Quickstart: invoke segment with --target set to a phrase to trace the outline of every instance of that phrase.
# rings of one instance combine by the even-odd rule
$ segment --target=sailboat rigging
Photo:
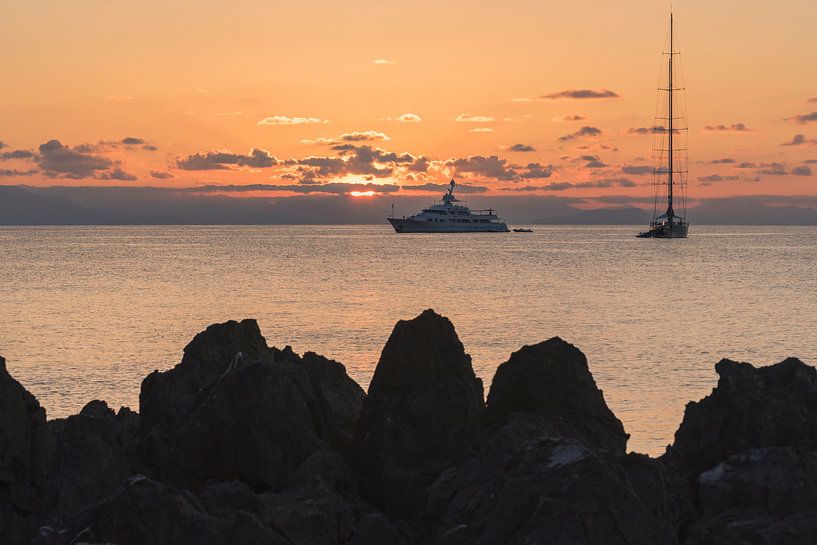
[[[683,86],[679,86],[680,72],[674,58],[681,54],[675,50],[673,13],[670,17],[669,45],[667,75],[667,88],[659,88],[659,93],[667,93],[666,101],[660,101],[653,130],[657,144],[654,149],[654,184],[655,191],[653,217],[648,230],[638,234],[638,238],[687,238],[689,225],[686,220],[686,186],[687,166],[686,149],[681,143],[682,137],[688,130],[685,124],[686,119],[681,111]],[[666,107],[666,116],[662,115],[662,107]],[[666,184],[666,194],[661,190]]]

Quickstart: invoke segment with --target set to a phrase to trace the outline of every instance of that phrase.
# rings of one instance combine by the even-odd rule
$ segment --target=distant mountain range
[[[36,188],[25,186],[0,186],[0,225],[57,225],[216,224],[383,224],[393,202],[398,215],[409,215],[433,202],[431,197],[386,196],[367,198],[357,198],[343,195],[239,198],[224,196],[207,196],[177,189],[141,187],[62,187]],[[651,215],[643,209],[629,205],[584,210],[576,206],[584,203],[579,199],[557,196],[475,196],[468,197],[468,205],[474,208],[495,208],[511,224],[646,225]],[[803,197],[804,205],[797,205],[769,196],[708,199],[688,211],[688,220],[694,224],[817,225],[817,198]]]

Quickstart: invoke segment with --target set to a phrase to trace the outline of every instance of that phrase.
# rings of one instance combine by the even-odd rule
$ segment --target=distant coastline
[[[38,188],[26,186],[0,186],[0,225],[302,225],[307,224],[336,225],[383,225],[393,202],[397,214],[410,212],[428,204],[434,197],[393,195],[367,198],[357,198],[345,195],[237,198],[220,195],[208,196],[178,189],[151,187],[86,187],[78,186]],[[467,199],[476,209],[484,204],[501,209],[509,224],[574,225],[645,225],[651,215],[638,205],[646,205],[639,198],[613,197],[603,199],[598,209],[583,209],[585,199],[554,195],[506,196],[473,196]],[[817,225],[817,196],[784,197],[759,195],[708,199],[689,209],[689,221],[696,225]]]

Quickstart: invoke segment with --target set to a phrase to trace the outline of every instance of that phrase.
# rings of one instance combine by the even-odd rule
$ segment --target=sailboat
[[[670,17],[669,46],[667,72],[667,86],[659,88],[659,99],[653,131],[655,135],[653,184],[654,188],[654,202],[653,217],[648,230],[638,234],[638,238],[687,238],[689,226],[686,220],[687,150],[684,144],[686,134],[688,130],[682,106],[685,106],[684,88],[680,83],[681,70],[676,58],[680,54],[675,49],[673,16],[671,12]]]

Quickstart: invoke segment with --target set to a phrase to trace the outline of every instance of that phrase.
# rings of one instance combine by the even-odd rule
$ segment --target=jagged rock
[[[112,491],[125,479],[134,475],[138,470],[135,445],[135,434],[139,416],[126,408],[121,408],[118,416],[102,401],[92,401],[85,406],[79,414],[50,423],[56,437],[57,453],[55,469],[49,480],[49,491],[48,510],[51,517],[69,515],[91,503],[102,498]]]
[[[201,488],[209,479],[227,480],[239,479],[258,491],[281,487],[312,453],[333,447],[348,450],[351,424],[356,420],[365,394],[349,377],[341,364],[310,353],[302,359],[290,349],[268,348],[254,321],[246,320],[213,326],[196,336],[185,351],[185,357],[177,367],[165,373],[155,373],[145,380],[141,398],[150,417],[142,415],[139,453],[162,481],[196,490]]]
[[[77,543],[115,543],[119,545],[233,545],[225,536],[230,532],[229,522],[208,515],[196,497],[189,492],[172,488],[138,475],[126,480],[111,494],[82,512],[64,528],[42,527],[33,545],[65,545]]]
[[[426,511],[426,518],[433,521],[430,542],[439,545],[491,545],[500,543],[510,545],[557,543],[561,545],[637,545],[677,544],[677,507],[669,487],[671,480],[659,463],[639,455],[616,455],[605,449],[590,448],[581,441],[565,438],[552,428],[548,417],[531,413],[516,413],[507,417],[505,423],[490,430],[472,455],[458,467],[452,468],[441,475],[430,491]]]
[[[185,348],[181,363],[172,369],[163,372],[155,371],[144,379],[140,393],[141,435],[147,435],[153,428],[173,429],[177,424],[189,412],[193,397],[204,387],[219,378],[233,361],[238,353],[242,353],[246,361],[252,361],[267,353],[267,344],[259,329],[256,320],[248,319],[240,322],[232,321],[211,325],[197,335]]]
[[[484,408],[482,382],[474,374],[469,356],[465,352],[450,321],[427,309],[415,319],[397,323],[380,357],[355,431],[354,448],[360,483],[367,496],[390,512],[410,516],[420,508],[426,490],[439,473],[459,460],[476,430]]]
[[[0,356],[0,526],[3,537],[11,543],[18,542],[23,535],[28,535],[38,524],[36,512],[41,509],[42,493],[46,477],[53,463],[54,451],[54,441],[46,422],[45,410],[40,406],[36,399],[7,372],[5,359]]]
[[[347,375],[345,367],[340,363],[323,357],[312,352],[308,352],[303,355],[302,363],[306,370],[308,378],[323,418],[323,430],[322,434],[333,447],[342,452],[348,454],[351,448],[355,426],[361,410],[366,395],[362,388]]]
[[[278,486],[314,451],[322,447],[317,431],[319,414],[304,368],[287,361],[280,362],[272,358],[252,363],[228,372],[197,395],[185,420],[175,430],[173,444],[184,480],[177,483],[196,489],[210,479],[239,479],[257,490],[264,490]]]
[[[487,426],[501,425],[514,413],[531,413],[547,417],[550,426],[566,437],[578,439],[590,448],[602,448],[614,453],[625,454],[628,436],[622,425],[605,403],[602,391],[598,389],[588,367],[584,354],[574,346],[557,337],[533,346],[526,346],[511,355],[510,359],[498,367],[490,388],[484,420]]]
[[[817,452],[801,447],[780,447],[749,450],[733,456],[699,475],[696,481],[700,518],[691,526],[685,544],[725,543],[817,543]]]
[[[709,396],[698,402],[690,402],[686,408],[683,421],[675,435],[674,445],[669,449],[666,458],[693,477],[725,460],[730,456],[746,450],[767,447],[800,446],[817,449],[817,370],[792,357],[774,366],[756,368],[749,364],[723,360],[717,364],[716,370],[720,377],[717,386]]]

